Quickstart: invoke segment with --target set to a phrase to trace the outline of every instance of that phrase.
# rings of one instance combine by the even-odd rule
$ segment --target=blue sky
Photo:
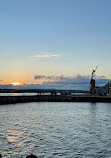
[[[83,76],[89,77],[93,69],[98,65],[98,68],[96,74],[98,76],[103,76],[107,79],[111,79],[110,67],[111,63],[111,10],[110,8],[111,4],[110,0],[45,0],[1,0],[0,3],[0,61],[1,72],[0,70],[1,84],[9,84],[13,82],[19,82],[23,84],[42,84],[45,82],[50,82],[48,83],[57,82],[54,80],[62,75],[66,77],[73,78],[71,77],[77,78],[78,75]],[[34,77],[36,75],[46,76],[45,78],[35,80]],[[49,80],[47,76],[54,76],[53,80]]]

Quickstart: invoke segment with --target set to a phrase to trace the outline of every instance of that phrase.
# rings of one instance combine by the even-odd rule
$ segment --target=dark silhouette
[[[52,90],[51,92],[51,96],[52,95],[56,96],[57,94],[56,90]]]
[[[27,158],[38,158],[38,157],[32,154],[27,156],[25,157]]]
[[[0,158],[2,158],[2,155],[0,153]]]

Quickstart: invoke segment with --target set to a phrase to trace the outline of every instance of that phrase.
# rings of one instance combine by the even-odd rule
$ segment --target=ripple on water
[[[107,158],[111,157],[111,104],[101,104],[79,103],[27,103],[23,104],[19,104],[7,106],[0,106],[1,115],[0,120],[0,143],[1,149],[0,147],[0,152],[3,153],[4,158],[13,158],[24,157],[30,153],[37,155],[41,158],[60,158],[58,157],[67,158],[103,158]]]

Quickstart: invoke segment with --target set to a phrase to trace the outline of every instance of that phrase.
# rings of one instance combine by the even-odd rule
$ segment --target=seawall
[[[0,96],[0,103],[1,105],[6,104],[24,103],[25,102],[96,102],[94,103],[99,102],[106,102],[111,103],[111,97],[103,96],[61,96],[57,95],[59,96],[43,95],[38,95],[34,96]]]

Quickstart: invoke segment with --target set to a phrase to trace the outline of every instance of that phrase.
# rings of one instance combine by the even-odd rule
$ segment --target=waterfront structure
[[[96,87],[96,95],[103,96],[107,96],[107,84],[105,85],[100,87]]]
[[[107,96],[111,96],[111,82],[110,80],[107,84]]]
[[[91,79],[90,84],[90,92],[91,94],[95,94],[96,90],[95,89],[95,80],[93,79]]]
[[[92,73],[90,83],[90,91],[89,89],[90,94],[94,95],[96,92],[95,86],[95,82],[94,75],[96,71],[98,66],[96,66],[96,69],[92,71]]]
[[[52,96],[50,95],[36,95],[32,96],[28,95],[30,96],[0,96],[0,103],[1,105],[6,104],[24,103],[27,102],[96,102],[94,103],[99,102],[107,102],[111,103],[111,97],[107,96],[94,96],[96,95],[90,96],[92,95],[86,96],[69,96],[55,95],[57,96],[53,95]]]
[[[107,96],[111,96],[111,81],[108,82],[108,83],[101,87],[96,87],[96,94],[98,95]]]

